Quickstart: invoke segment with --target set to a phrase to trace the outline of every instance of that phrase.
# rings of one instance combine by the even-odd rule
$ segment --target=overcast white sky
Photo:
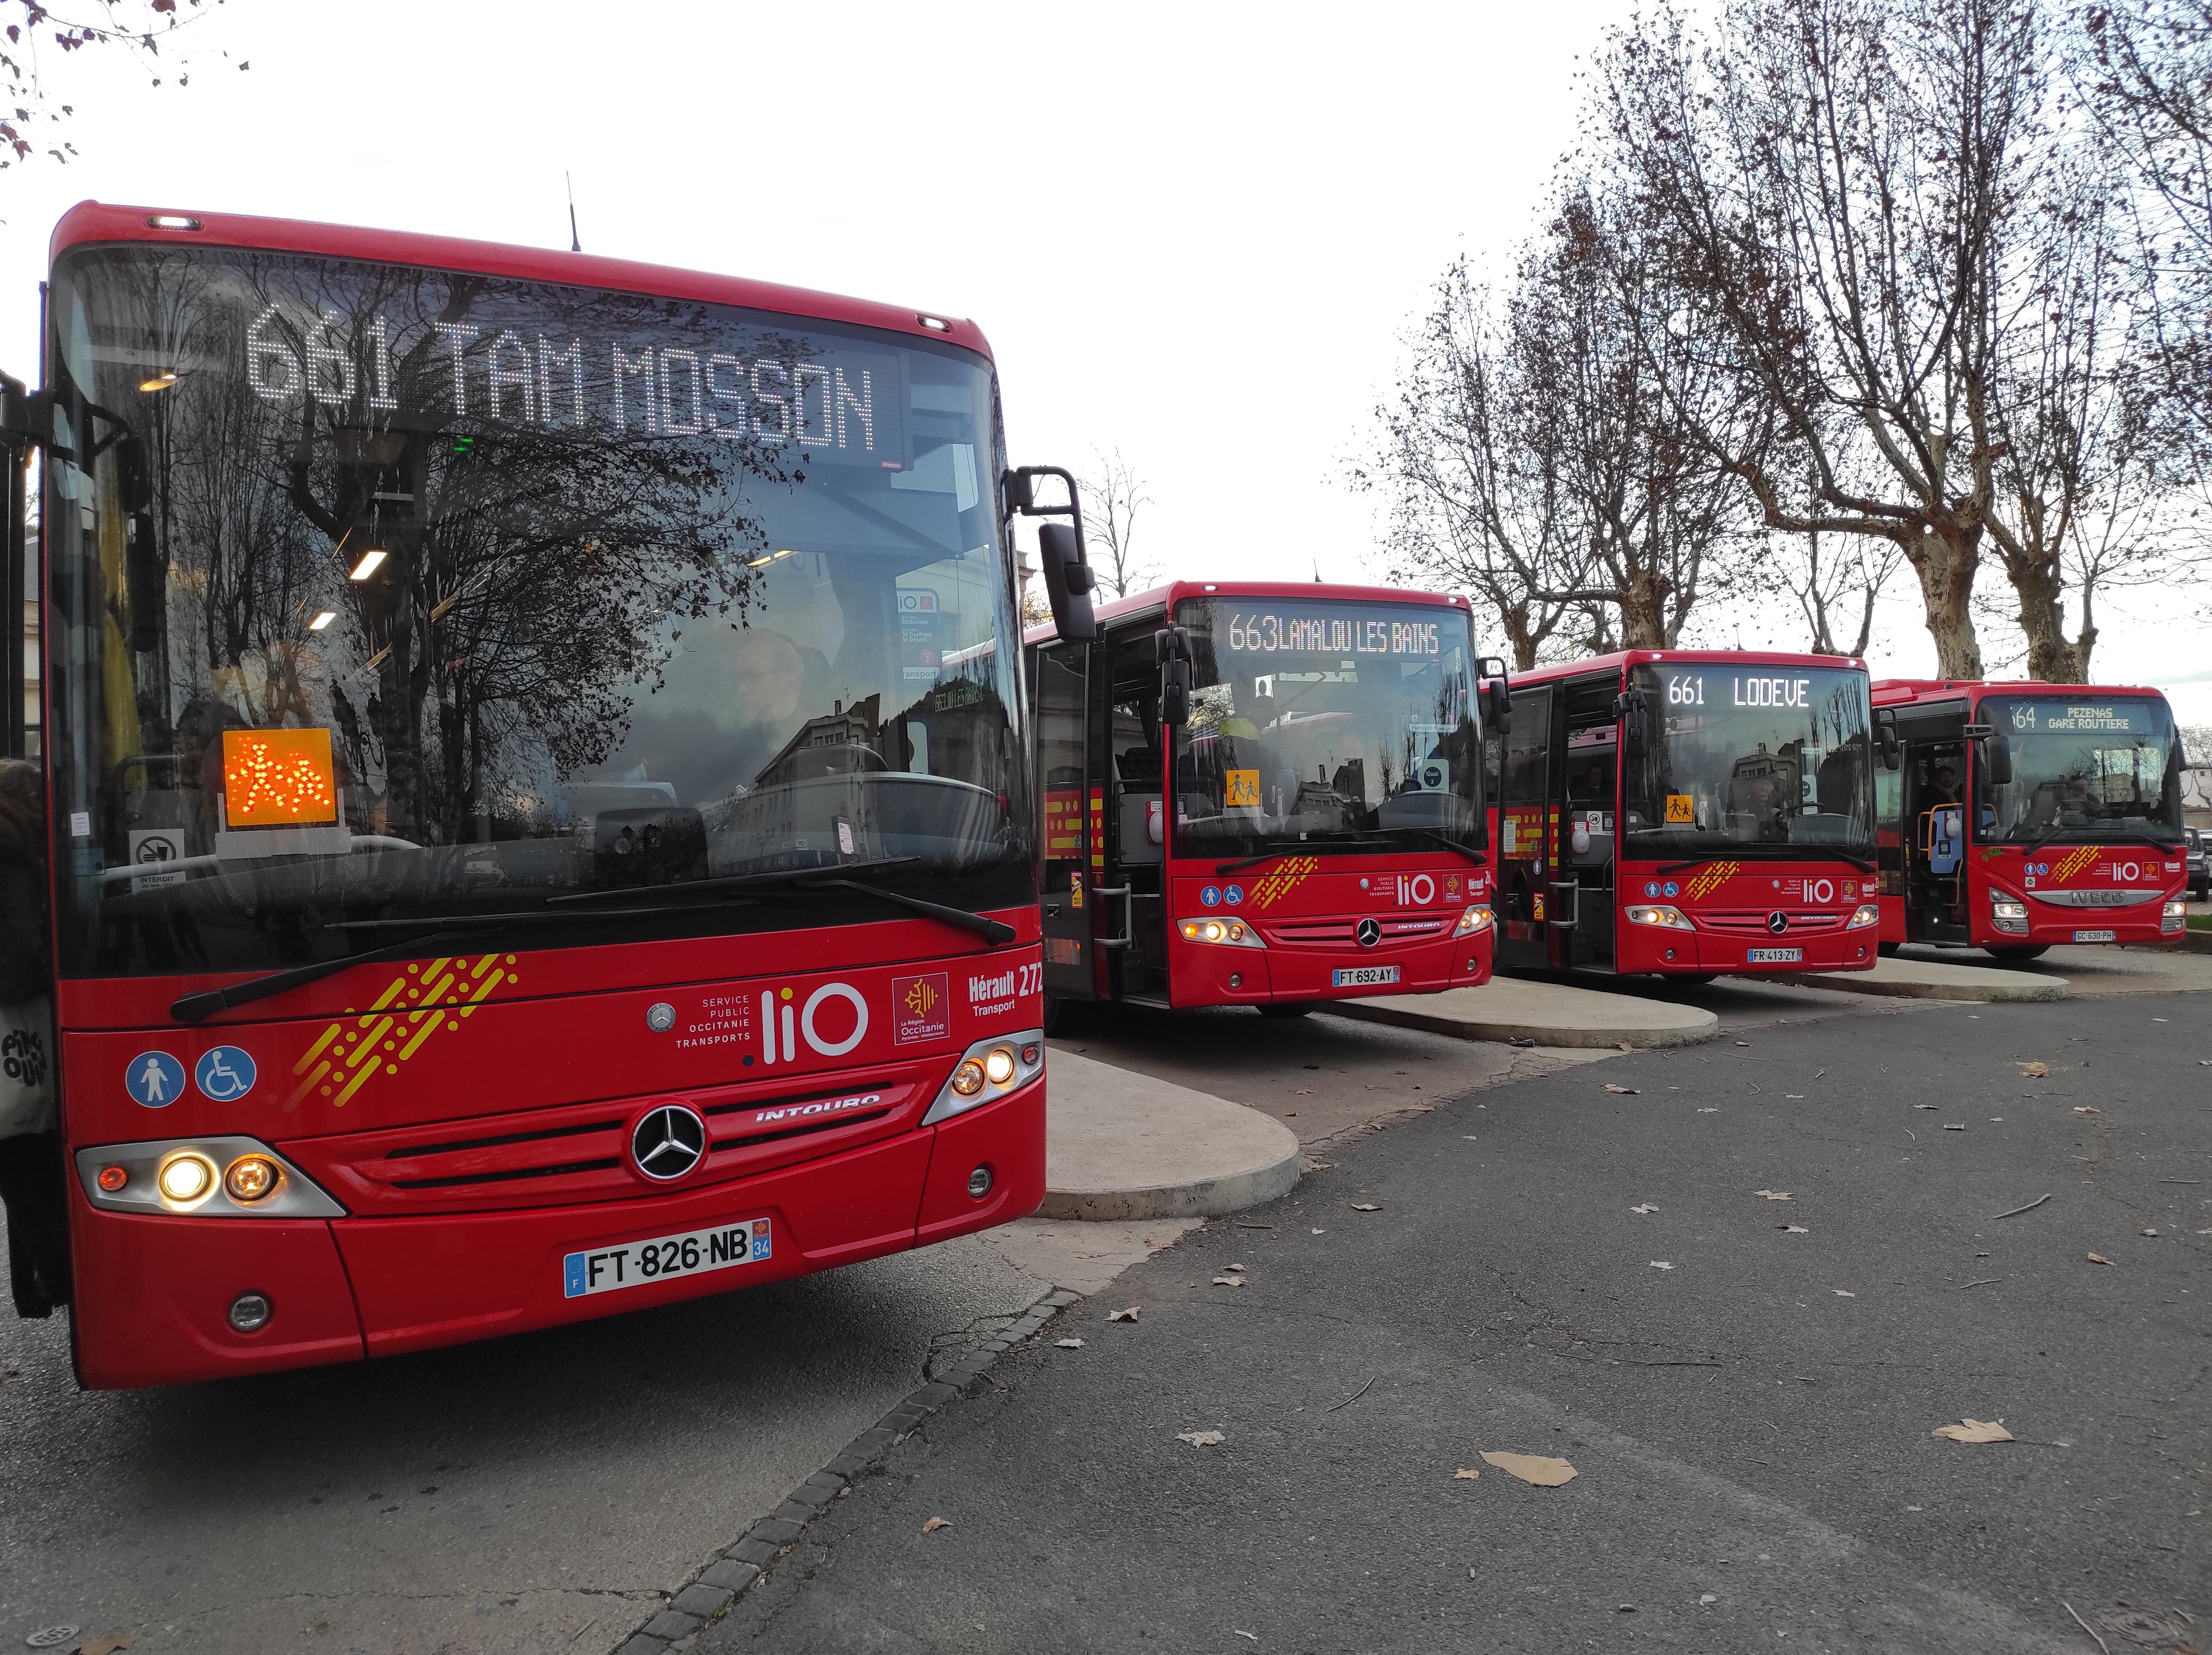
[[[995,345],[1015,462],[1089,466],[1095,449],[1121,450],[1152,499],[1137,525],[1138,556],[1181,574],[1376,576],[1378,513],[1344,485],[1434,279],[1460,251],[1503,273],[1574,132],[1579,65],[1626,3],[1389,4],[1300,12],[1231,5],[1000,6],[476,3],[389,0],[370,6],[231,0],[188,31],[191,85],[155,90],[112,52],[47,62],[80,110],[70,133],[83,158],[0,172],[0,364],[30,378],[37,363],[35,295],[52,221],[76,199],[242,211],[565,247],[564,170],[572,173],[587,252],[797,283],[975,318]],[[2161,592],[2110,603],[2094,676],[2166,684],[2186,722],[2212,724],[2212,664],[2197,623],[2202,594]],[[1895,587],[1872,653],[1878,673],[1933,670],[1910,580]],[[1698,641],[1803,645],[1793,615],[1711,608]],[[1992,665],[2017,648],[2013,628],[1984,625]]]

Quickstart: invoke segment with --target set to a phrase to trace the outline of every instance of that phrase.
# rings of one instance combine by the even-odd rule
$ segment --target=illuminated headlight
[[[1032,1030],[977,1041],[965,1052],[923,1119],[922,1125],[936,1124],[1016,1091],[1043,1074],[1045,1056],[1042,1030]]]
[[[1858,929],[1879,924],[1880,913],[1878,906],[1872,903],[1858,905],[1846,924],[1845,930]]]
[[[1255,931],[1240,919],[1206,918],[1178,921],[1178,929],[1183,939],[1191,943],[1256,948],[1265,947]]]
[[[1679,909],[1670,905],[1633,905],[1624,911],[1629,924],[1689,931],[1696,929]]]
[[[2179,932],[2185,928],[2186,900],[2178,899],[2166,901],[2163,906],[2161,919],[2161,931]]]
[[[1998,931],[2015,933],[2025,932],[2028,928],[2028,909],[2024,900],[1993,892],[1991,895],[1991,915],[1993,924]]]
[[[216,1177],[214,1165],[204,1155],[189,1151],[174,1155],[162,1163],[156,1180],[165,1203],[173,1209],[189,1210],[205,1200],[214,1189]]]
[[[1473,904],[1467,906],[1459,918],[1453,933],[1454,938],[1464,937],[1489,929],[1493,922],[1492,910],[1486,904]]]
[[[82,1186],[92,1206],[105,1212],[142,1215],[191,1214],[198,1219],[332,1218],[346,1216],[345,1209],[297,1168],[266,1144],[246,1136],[216,1136],[88,1147],[76,1152],[75,1160]]]

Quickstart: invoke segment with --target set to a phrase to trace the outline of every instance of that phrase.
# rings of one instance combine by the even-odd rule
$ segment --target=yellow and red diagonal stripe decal
[[[1725,860],[1711,864],[1698,871],[1684,886],[1684,896],[1695,901],[1717,890],[1741,869],[1742,864],[1735,861]]]
[[[1263,910],[1286,895],[1318,866],[1317,857],[1285,858],[1256,883],[1253,894],[1254,906]]]
[[[422,964],[408,964],[364,1013],[349,1007],[346,1017],[331,1023],[293,1066],[300,1082],[284,1106],[290,1110],[314,1094],[342,1107],[378,1073],[392,1076],[439,1031],[458,1032],[477,1007],[501,985],[514,985],[515,955],[485,955],[477,959],[449,955]]]
[[[2070,851],[2054,869],[2051,876],[2055,879],[2063,881],[2070,878],[2086,868],[2100,853],[2095,846],[2084,846]]]

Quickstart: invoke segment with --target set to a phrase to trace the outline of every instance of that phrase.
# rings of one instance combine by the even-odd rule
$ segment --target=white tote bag
[[[0,1139],[50,1131],[55,1121],[53,1018],[51,998],[44,997],[0,1006]]]

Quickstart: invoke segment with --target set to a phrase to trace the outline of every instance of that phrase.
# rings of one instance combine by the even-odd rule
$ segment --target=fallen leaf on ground
[[[1672,1270],[1676,1267],[1673,1263],[1667,1261],[1649,1261],[1650,1267],[1659,1270]]]
[[[1942,1130],[1962,1132],[1966,1130],[1965,1124],[1945,1124]]]
[[[1480,1457],[1494,1467],[1532,1485],[1542,1487],[1559,1487],[1577,1475],[1576,1469],[1567,1461],[1559,1458],[1507,1452],[1484,1452]]]
[[[1717,1106],[1699,1107],[1696,1112],[1705,1113],[1719,1112]]]
[[[75,1646],[74,1655],[116,1655],[116,1652],[126,1650],[133,1646],[134,1640],[127,1636],[104,1636],[82,1641]]]
[[[1784,1233],[1800,1234],[1809,1234],[1809,1228],[1791,1224],[1785,1224],[1777,1227]]]
[[[1378,1203],[1352,1203],[1352,1209],[1356,1211],[1365,1212],[1373,1212],[1382,1210]]]
[[[1295,1088],[1295,1094],[1301,1096],[1313,1095],[1311,1088]]]
[[[1217,1430],[1184,1432],[1176,1434],[1176,1440],[1194,1446],[1204,1447],[1218,1445],[1225,1440],[1224,1434]]]
[[[1620,1042],[1617,1049],[1625,1053],[1632,1053],[1635,1050],[1632,1045],[1627,1042]]]
[[[1832,1290],[1835,1296],[1845,1297],[1849,1298],[1856,1296],[1855,1293],[1848,1290],[1838,1289]]]
[[[1313,1228],[1310,1233],[1315,1235],[1321,1235],[1326,1234],[1325,1228]]]
[[[2155,1228],[2145,1228],[2139,1230],[2139,1234],[2148,1237],[2156,1237],[2160,1233]]]
[[[1630,1212],[1640,1215],[1649,1215],[1660,1210],[1655,1203],[1645,1203],[1629,1208]]]
[[[1914,1105],[1915,1108],[1918,1110],[1933,1111],[1938,1109],[1940,1106],[1933,1104],[1922,1103]]]
[[[1110,1312],[1107,1319],[1110,1322],[1133,1322],[1137,1319],[1141,1306],[1133,1306],[1121,1310]]]
[[[1805,1094],[1784,1094],[1785,1099],[1790,1100],[1804,1100]]]
[[[1212,1278],[1213,1284],[1240,1287],[1245,1284],[1244,1278],[1237,1275],[1224,1275]]]
[[[1227,1270],[1236,1272],[1245,1272],[1246,1267],[1241,1263],[1231,1263],[1223,1267]]]
[[[1711,1593],[1701,1594],[1698,1601],[1700,1605],[1709,1605],[1718,1601],[1716,1594]]]
[[[1085,1343],[1081,1337],[1071,1337],[1060,1339],[1055,1342],[1057,1348],[1073,1349],[1083,1348]]]
[[[1479,1480],[1480,1474],[1479,1470],[1470,1469],[1462,1468],[1455,1470],[1455,1478],[1460,1480]]]
[[[1406,1106],[1410,1112],[1435,1112],[1435,1106],[1425,1103],[1413,1103]]]
[[[2023,1077],[2036,1078],[2048,1077],[2051,1071],[2048,1064],[2041,1061],[2028,1061],[2017,1064],[2018,1071]]]
[[[2075,1106],[2072,1112],[2087,1115],[2093,1115],[2101,1113],[2100,1110],[2093,1106]]]
[[[927,1533],[936,1531],[951,1526],[951,1520],[939,1516],[933,1516],[921,1525],[922,1532]]]
[[[1736,1046],[1748,1046],[1751,1043],[1746,1040],[1740,1040],[1734,1042]]]
[[[1776,1201],[1792,1199],[1790,1192],[1772,1191],[1768,1189],[1760,1189],[1753,1192],[1755,1196]]]
[[[2112,1264],[2112,1261],[2103,1256],[2094,1252],[2086,1254],[2086,1260],[2098,1264],[2109,1266]]]
[[[1638,1088],[1625,1086],[1615,1083],[1607,1083],[1604,1088],[1608,1094],[1633,1095],[1639,1094]]]
[[[1936,1428],[1930,1434],[1962,1443],[1980,1444],[2012,1441],[2014,1437],[2000,1423],[1982,1422],[1963,1416],[1961,1423]]]

